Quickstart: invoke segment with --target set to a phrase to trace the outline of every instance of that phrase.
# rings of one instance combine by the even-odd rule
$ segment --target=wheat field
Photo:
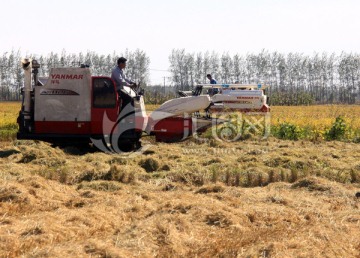
[[[57,147],[40,141],[3,140],[0,144],[0,257],[360,257],[360,144],[349,141],[336,141],[282,140],[272,137],[264,140],[256,137],[231,143],[217,141],[199,142],[193,138],[177,143],[156,143],[152,137],[144,137],[141,142],[148,148],[141,153],[109,154],[100,152],[95,149],[76,146]],[[348,114],[344,119],[358,123],[359,106],[334,106],[337,111],[329,111],[324,107],[273,107],[272,122],[279,123],[286,115],[291,123],[306,124],[306,118],[325,126],[332,126],[326,119]],[[1,126],[15,123],[19,103],[4,103],[0,106]],[[302,113],[321,108],[313,120]]]
[[[340,116],[344,118],[347,126],[347,133],[346,138],[349,140],[360,139],[360,105],[324,105],[322,106],[277,106],[271,107],[271,126],[276,127],[284,123],[289,123],[297,126],[303,130],[303,138],[312,139],[314,134],[317,135],[323,136],[328,128],[329,129],[334,122],[336,118]],[[20,102],[0,102],[0,141],[5,140],[14,139],[16,134],[17,128],[16,119],[20,109]],[[150,112],[156,109],[160,105],[146,105],[147,111]]]

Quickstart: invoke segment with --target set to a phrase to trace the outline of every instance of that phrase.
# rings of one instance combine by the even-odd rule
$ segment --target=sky
[[[168,58],[172,49],[184,49],[188,52],[211,52],[235,54],[258,53],[263,49],[282,53],[297,52],[311,55],[315,52],[359,52],[360,42],[360,1],[356,0],[214,0],[127,0],[35,0],[0,0],[0,53],[20,49],[23,54],[47,54],[51,52],[61,52],[64,48],[68,54],[91,51],[101,54],[122,53],[125,49],[134,50],[138,48],[145,51],[151,60],[150,69],[150,79],[153,84],[163,83],[163,77],[171,74],[159,70],[167,70],[169,66]]]

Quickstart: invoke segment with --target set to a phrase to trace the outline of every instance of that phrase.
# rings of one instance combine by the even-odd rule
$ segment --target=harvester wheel
[[[137,149],[141,148],[141,142],[138,140],[122,140],[122,139],[118,141],[118,148],[123,152],[129,152],[139,150]]]

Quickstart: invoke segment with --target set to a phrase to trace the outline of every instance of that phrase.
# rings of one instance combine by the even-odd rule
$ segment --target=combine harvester
[[[119,95],[113,82],[110,77],[98,76],[91,76],[91,70],[85,66],[78,68],[52,68],[48,78],[38,78],[38,71],[40,66],[36,60],[22,59],[22,65],[25,77],[22,106],[18,119],[19,129],[17,139],[36,139],[61,144],[67,143],[73,144],[100,141],[117,149],[124,150],[132,150],[140,147],[140,139],[144,132],[150,135],[154,135],[157,141],[171,142],[180,140],[195,133],[200,132],[213,125],[211,113],[215,112],[232,111],[249,112],[247,111],[270,112],[263,90],[267,87],[261,85],[198,85],[193,92],[179,92],[181,97],[167,101],[149,115],[146,114],[142,89],[133,90],[127,87]],[[199,116],[201,110],[205,110],[205,116]],[[128,104],[129,96],[131,100]]]

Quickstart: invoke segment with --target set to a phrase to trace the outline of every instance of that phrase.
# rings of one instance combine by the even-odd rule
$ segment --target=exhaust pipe
[[[24,70],[24,101],[23,105],[24,109],[24,116],[25,114],[24,120],[30,120],[31,116],[30,117],[31,109],[31,101],[32,81],[32,59],[27,59],[27,58],[21,60],[22,67]]]
[[[38,85],[38,68],[40,68],[40,64],[35,60],[26,58],[21,60],[21,64],[24,71],[24,92],[23,107],[20,118],[18,121],[21,132],[32,132],[32,119],[34,114],[32,112],[33,104],[31,100],[31,92],[33,91],[32,80],[32,76],[34,79],[34,86]],[[22,136],[19,133],[18,138]]]

